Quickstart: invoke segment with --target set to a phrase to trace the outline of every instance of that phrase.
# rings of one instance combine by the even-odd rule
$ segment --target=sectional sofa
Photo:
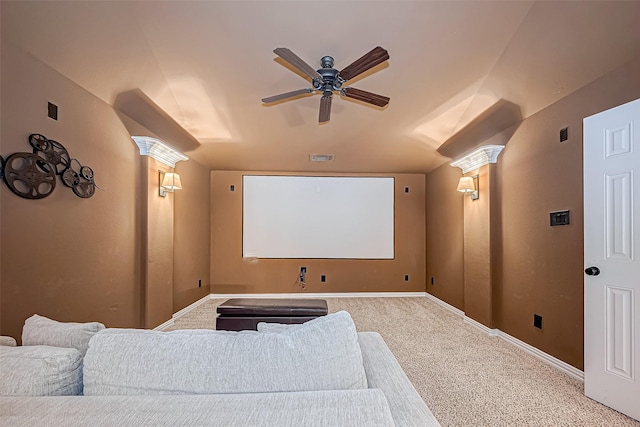
[[[61,323],[38,316],[28,319],[23,330],[23,346],[0,346],[0,425],[23,426],[52,425],[79,426],[149,425],[232,426],[439,426],[438,422],[410,382],[380,335],[374,332],[358,332],[348,312],[338,312],[298,325],[260,324],[258,330],[237,332],[201,330],[185,330],[169,332],[128,329],[105,329],[100,323],[82,324]]]

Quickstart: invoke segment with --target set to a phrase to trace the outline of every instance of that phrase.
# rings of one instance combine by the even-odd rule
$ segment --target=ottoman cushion
[[[248,316],[271,317],[316,316],[322,316],[327,314],[327,304],[325,300],[315,299],[265,299],[235,298],[226,301],[217,308],[217,312],[226,316]]]

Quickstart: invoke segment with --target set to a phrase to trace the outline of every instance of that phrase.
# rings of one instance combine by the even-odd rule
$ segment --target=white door
[[[640,190],[640,99],[584,119],[584,259],[585,265],[584,288],[584,360],[585,392],[587,396],[634,418],[640,420]]]

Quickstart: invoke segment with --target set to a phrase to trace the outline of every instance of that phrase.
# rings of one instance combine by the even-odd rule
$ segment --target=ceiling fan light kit
[[[334,93],[383,108],[391,101],[388,97],[350,87],[343,87],[343,84],[357,76],[382,63],[389,59],[389,55],[386,50],[378,46],[342,70],[333,69],[334,59],[330,56],[321,57],[321,69],[315,70],[288,48],[275,48],[274,53],[307,76],[311,79],[312,87],[284,93],[261,99],[265,104],[288,99],[301,95],[315,92],[322,93],[320,104],[319,123],[329,122],[330,118],[332,99]]]

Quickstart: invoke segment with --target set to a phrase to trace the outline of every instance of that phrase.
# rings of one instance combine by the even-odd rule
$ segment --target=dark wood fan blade
[[[381,107],[385,107],[389,102],[391,98],[384,96],[350,87],[342,89],[343,95],[354,99],[372,104]]]
[[[349,80],[358,75],[389,59],[389,55],[387,51],[381,47],[378,46],[339,72],[340,77],[345,80]]]
[[[319,118],[319,123],[328,122],[330,119],[331,106],[332,100],[332,96],[328,96],[324,95],[321,99],[320,105]]]
[[[263,98],[262,101],[264,103],[269,103],[285,99],[294,97],[300,95],[313,92],[313,89],[309,88],[305,88],[307,89],[301,89],[269,97]]]
[[[322,79],[322,76],[315,70],[303,60],[297,56],[297,55],[287,48],[276,48],[273,52],[293,66],[295,67],[308,76],[312,79]]]

